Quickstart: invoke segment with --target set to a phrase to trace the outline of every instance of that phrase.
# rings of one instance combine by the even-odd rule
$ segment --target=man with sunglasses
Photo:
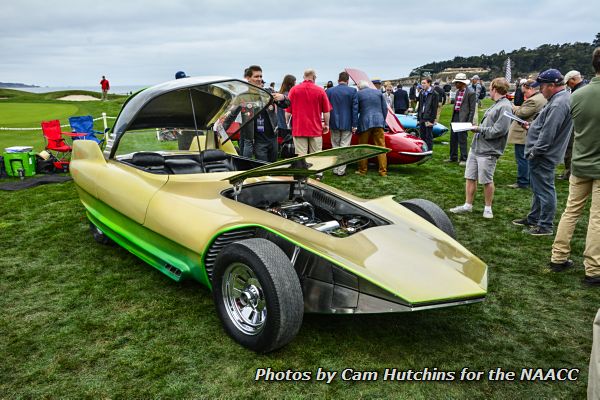
[[[554,183],[554,172],[556,167],[563,159],[573,124],[570,112],[570,94],[566,92],[562,74],[557,69],[549,69],[539,74],[531,86],[535,88],[539,86],[541,94],[549,101],[538,116],[531,124],[523,123],[524,128],[528,130],[525,145],[525,155],[529,162],[530,178],[530,185],[533,193],[530,213],[525,218],[513,220],[513,224],[526,227],[524,232],[536,236],[553,235],[553,222],[556,209],[556,193]]]

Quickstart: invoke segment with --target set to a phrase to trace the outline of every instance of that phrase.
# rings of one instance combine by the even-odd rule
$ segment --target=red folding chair
[[[81,136],[85,136],[85,134],[72,133],[68,132],[62,132],[61,129],[59,120],[54,120],[50,121],[45,121],[41,122],[42,131],[46,142],[45,149],[57,159],[54,163],[55,167],[60,170],[67,171],[68,169],[70,155],[72,151],[72,147],[63,140],[63,135],[71,137]]]

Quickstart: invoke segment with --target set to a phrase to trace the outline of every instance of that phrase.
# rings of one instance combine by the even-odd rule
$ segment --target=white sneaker
[[[453,213],[458,214],[472,212],[472,207],[466,207],[463,203],[463,205],[452,208],[449,211]]]
[[[484,209],[483,213],[483,217],[486,218],[491,219],[493,218],[493,214],[492,210],[486,210]]]

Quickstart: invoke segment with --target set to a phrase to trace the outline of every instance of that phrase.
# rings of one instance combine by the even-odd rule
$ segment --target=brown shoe
[[[363,176],[367,175],[366,174],[366,172],[355,171],[355,174]]]

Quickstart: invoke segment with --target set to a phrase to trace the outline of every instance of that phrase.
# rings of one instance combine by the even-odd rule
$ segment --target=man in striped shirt
[[[468,87],[469,81],[464,73],[458,73],[453,81],[457,89],[452,118],[451,122],[468,122],[473,123],[473,119],[475,114],[477,101],[476,94],[472,89]],[[467,146],[467,131],[459,132],[455,132],[451,129],[450,142],[450,158],[445,162],[459,162],[458,153],[460,147],[460,165],[465,167],[468,153]]]

